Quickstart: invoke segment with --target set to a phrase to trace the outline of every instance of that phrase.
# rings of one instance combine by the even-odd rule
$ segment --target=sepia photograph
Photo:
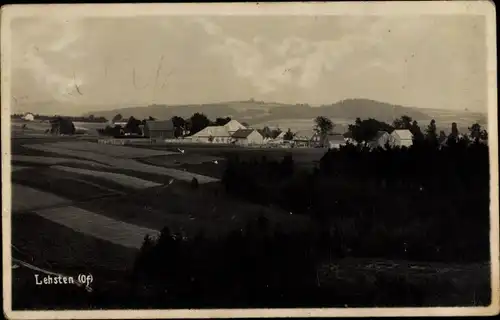
[[[1,8],[2,211],[4,312],[11,319],[167,318],[452,315],[493,315],[499,312],[499,248],[496,23],[494,2],[485,1],[282,3],[8,5]]]

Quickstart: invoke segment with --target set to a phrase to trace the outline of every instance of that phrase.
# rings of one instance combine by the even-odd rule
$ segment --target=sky
[[[12,22],[12,79],[13,111],[29,106],[31,112],[43,113],[47,104],[54,103],[68,109],[68,113],[83,113],[89,110],[105,110],[112,106],[203,103],[253,99],[289,103],[330,104],[346,98],[364,98],[413,107],[487,112],[487,86],[485,20],[483,16],[461,15],[427,16],[201,16],[59,18],[53,17],[15,18]]]

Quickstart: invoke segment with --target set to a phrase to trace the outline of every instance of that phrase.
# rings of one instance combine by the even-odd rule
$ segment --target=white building
[[[347,142],[346,141],[346,140],[342,134],[329,134],[326,139],[327,139],[328,143],[328,148],[333,149],[338,149],[342,146],[345,146]]]
[[[28,121],[34,121],[35,117],[32,113],[26,113],[22,118],[23,120]]]
[[[405,129],[397,129],[399,130],[394,130],[391,134],[392,138],[393,138],[391,142],[393,146],[399,146],[410,147],[413,143],[413,136],[412,134],[409,130]]]
[[[255,145],[262,145],[264,142],[264,138],[261,133],[257,130],[253,129],[239,129],[239,130],[235,132],[232,136],[233,140],[235,144],[244,146]]]
[[[231,143],[232,139],[228,129],[226,126],[208,126],[191,136],[191,141],[195,142],[212,143]]]

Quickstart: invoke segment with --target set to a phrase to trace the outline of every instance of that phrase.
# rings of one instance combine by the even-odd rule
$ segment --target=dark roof
[[[256,129],[240,129],[233,133],[232,137],[235,138],[246,138]]]
[[[163,131],[161,130],[167,131],[174,130],[174,126],[172,121],[170,120],[157,121],[151,120],[146,120],[146,124],[149,130],[152,131]]]

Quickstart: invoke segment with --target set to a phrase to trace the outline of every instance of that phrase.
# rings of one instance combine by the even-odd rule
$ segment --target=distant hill
[[[353,120],[357,117],[364,118],[372,117],[382,121],[392,122],[394,118],[406,115],[418,120],[430,120],[430,116],[416,108],[406,107],[365,99],[347,99],[333,104],[313,107],[306,104],[284,104],[255,101],[225,102],[196,105],[155,105],[120,108],[107,111],[100,111],[85,113],[86,117],[92,113],[95,117],[102,116],[110,119],[119,113],[124,117],[146,118],[150,116],[160,119],[168,119],[173,116],[188,117],[197,112],[205,113],[209,118],[224,117],[229,116],[250,123],[259,123],[284,119],[311,119],[321,115],[333,118],[339,118]]]

